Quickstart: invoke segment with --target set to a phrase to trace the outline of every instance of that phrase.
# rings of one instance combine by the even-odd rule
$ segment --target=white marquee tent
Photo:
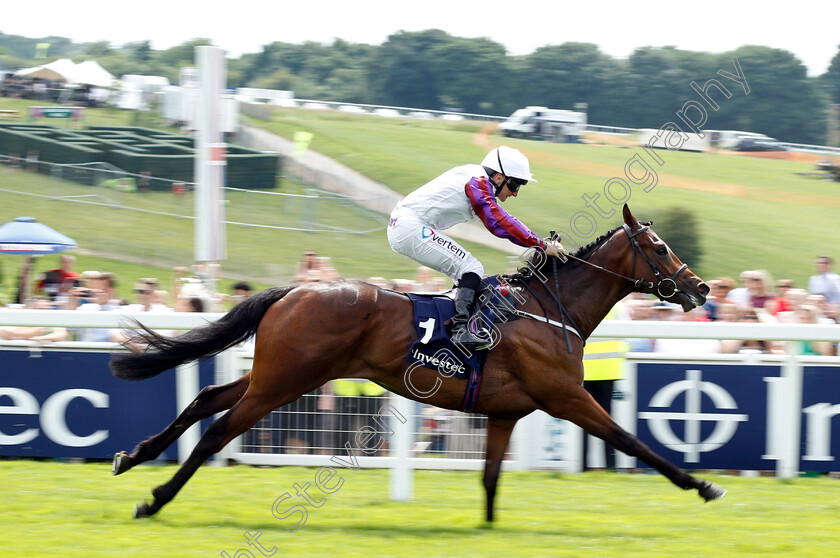
[[[96,61],[89,60],[76,65],[74,78],[73,82],[83,85],[89,85],[94,87],[107,88],[114,87],[117,81],[115,77],[99,65]]]
[[[67,82],[76,65],[70,59],[58,59],[48,64],[22,69],[16,72],[16,75],[23,77],[36,78],[54,81]]]
[[[76,64],[70,59],[59,59],[44,65],[20,70],[15,74],[22,77],[37,78],[79,85],[87,85],[100,88],[110,88],[114,86],[116,81],[115,77],[97,63],[91,60]]]

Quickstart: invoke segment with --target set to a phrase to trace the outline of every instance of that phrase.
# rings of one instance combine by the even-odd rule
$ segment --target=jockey
[[[538,247],[555,256],[559,255],[563,249],[559,243],[546,244],[525,225],[498,205],[511,196],[517,197],[520,187],[533,180],[528,159],[518,150],[505,145],[489,151],[480,165],[469,164],[453,168],[408,195],[398,203],[392,213],[387,232],[389,243],[393,250],[448,276],[456,283],[455,314],[453,318],[452,341],[468,348],[477,348],[490,343],[489,332],[472,333],[467,325],[474,311],[476,295],[484,272],[482,264],[462,246],[441,232],[459,223],[478,218],[492,234],[524,247]]]

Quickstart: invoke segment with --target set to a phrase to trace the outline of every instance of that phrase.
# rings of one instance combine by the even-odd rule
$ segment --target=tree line
[[[707,116],[706,129],[731,129],[760,132],[787,142],[825,144],[830,104],[840,104],[840,47],[825,75],[808,77],[805,65],[790,51],[762,46],[746,46],[720,54],[682,50],[671,47],[640,47],[624,60],[602,53],[596,44],[573,42],[541,47],[527,55],[509,55],[503,45],[487,38],[471,39],[456,37],[439,30],[394,33],[381,45],[357,44],[338,39],[330,44],[311,42],[296,44],[274,42],[263,46],[261,51],[228,60],[228,86],[291,90],[297,98],[456,111],[505,116],[526,104],[571,109],[577,103],[587,103],[590,124],[655,129],[674,119],[675,114],[686,102],[697,98],[689,83],[704,84],[721,69],[731,72],[736,57],[749,84],[750,95],[736,96]],[[71,57],[77,62],[93,58],[117,77],[126,74],[163,75],[176,84],[180,67],[195,65],[194,46],[212,45],[212,40],[197,38],[165,50],[153,50],[148,40],[116,46],[105,41],[78,44],[60,36],[35,39],[0,33],[0,62],[8,71],[62,57]],[[34,60],[37,45],[49,44],[47,60]]]

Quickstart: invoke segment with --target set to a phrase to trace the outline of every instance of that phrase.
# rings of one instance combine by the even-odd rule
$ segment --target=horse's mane
[[[537,270],[541,271],[546,268],[549,264],[554,265],[553,260],[558,259],[552,256],[542,257],[536,257],[536,255],[531,257],[531,263],[518,268],[517,272],[509,276],[510,279],[522,279],[530,277]],[[623,225],[612,229],[577,250],[572,256],[579,259],[587,259],[595,249],[599,247],[615,233],[623,228]],[[564,263],[557,260],[557,266],[570,266],[579,262],[574,259],[570,259]],[[652,222],[641,222],[640,224],[644,226],[652,225]]]

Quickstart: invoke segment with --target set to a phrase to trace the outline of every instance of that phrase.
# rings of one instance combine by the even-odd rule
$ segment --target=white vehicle
[[[282,106],[294,106],[293,102],[294,96],[293,92],[289,90],[278,90],[255,88],[237,88],[235,91],[235,96],[238,101],[245,103],[249,103],[272,104]]]
[[[539,106],[529,106],[517,110],[506,120],[498,125],[504,135],[509,137],[540,138],[552,141],[562,141],[575,142],[579,141],[586,131],[587,119],[586,113],[569,110],[555,109]]]
[[[372,114],[379,116],[391,118],[402,116],[399,111],[395,109],[387,108],[377,108],[372,111]]]
[[[684,151],[704,152],[708,150],[711,144],[709,134],[704,134],[705,137],[701,138],[698,134],[690,132],[681,132],[676,130],[666,131],[654,129],[640,129],[638,133],[638,141],[640,145],[650,146],[651,148],[670,149]]]
[[[120,108],[134,110],[148,110],[154,98],[162,94],[166,89],[170,87],[170,81],[165,77],[127,74],[122,76],[120,83],[120,91],[117,104]]]
[[[342,105],[338,107],[339,111],[347,113],[362,114],[367,114],[364,108],[358,105]]]
[[[731,130],[703,130],[704,134],[709,136],[712,145],[719,148],[732,149],[737,149],[740,144],[742,139],[747,138],[758,140],[769,140],[768,136],[759,133]]]

